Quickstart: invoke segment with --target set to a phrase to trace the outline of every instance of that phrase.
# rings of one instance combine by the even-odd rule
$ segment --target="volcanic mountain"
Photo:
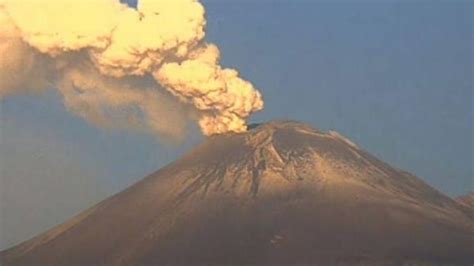
[[[435,190],[415,176],[382,162],[336,132],[322,132],[301,123],[289,121],[276,121],[254,126],[246,133],[231,133],[209,137],[205,142],[183,157],[149,176],[126,190],[111,197],[51,230],[2,253],[2,265],[401,265],[406,263],[449,264],[472,264],[474,257],[472,249],[473,223],[470,209]]]

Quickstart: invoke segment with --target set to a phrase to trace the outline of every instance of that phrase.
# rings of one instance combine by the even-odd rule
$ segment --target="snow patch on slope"
[[[359,149],[359,147],[353,142],[346,137],[345,137],[341,134],[335,131],[332,131],[332,130],[328,132],[329,135],[334,137],[344,142],[352,147],[356,149]]]

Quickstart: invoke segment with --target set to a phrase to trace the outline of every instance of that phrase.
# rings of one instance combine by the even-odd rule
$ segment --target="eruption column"
[[[140,0],[135,10],[115,0],[62,0],[0,0],[0,96],[54,87],[62,94],[65,106],[71,111],[98,126],[127,127],[150,130],[161,135],[178,136],[184,132],[186,121],[190,119],[197,120],[204,134],[209,135],[231,131],[238,132],[247,130],[245,120],[254,112],[263,109],[262,95],[249,82],[242,79],[236,70],[221,67],[219,63],[219,50],[217,46],[205,42],[205,11],[203,5],[194,0]]]

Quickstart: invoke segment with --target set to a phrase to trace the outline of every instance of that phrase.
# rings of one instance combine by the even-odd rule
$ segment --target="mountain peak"
[[[198,193],[202,196],[210,194],[230,194],[246,197],[255,197],[262,192],[271,192],[275,189],[296,185],[295,181],[302,183],[302,181],[312,182],[316,179],[325,177],[321,171],[317,173],[313,170],[322,170],[323,164],[332,157],[339,157],[343,159],[348,159],[361,156],[357,153],[358,147],[339,133],[332,131],[325,133],[301,122],[291,121],[273,121],[265,123],[251,125],[250,130],[244,133],[230,133],[211,137],[204,143],[186,156],[184,160],[189,168],[190,163],[201,171],[198,180],[186,181],[191,186],[184,189],[188,192]]]

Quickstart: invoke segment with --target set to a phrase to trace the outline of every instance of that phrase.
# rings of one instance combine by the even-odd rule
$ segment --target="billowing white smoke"
[[[62,95],[67,108],[87,120],[100,126],[122,126],[152,130],[157,133],[172,136],[179,135],[184,130],[187,118],[197,119],[204,134],[209,135],[232,131],[237,132],[246,131],[245,120],[250,114],[263,108],[262,97],[252,84],[240,78],[237,70],[222,68],[219,64],[219,50],[215,45],[204,42],[206,21],[203,6],[195,0],[141,0],[135,10],[115,0],[0,0],[0,98],[10,94],[36,90],[50,86],[57,88]]]

